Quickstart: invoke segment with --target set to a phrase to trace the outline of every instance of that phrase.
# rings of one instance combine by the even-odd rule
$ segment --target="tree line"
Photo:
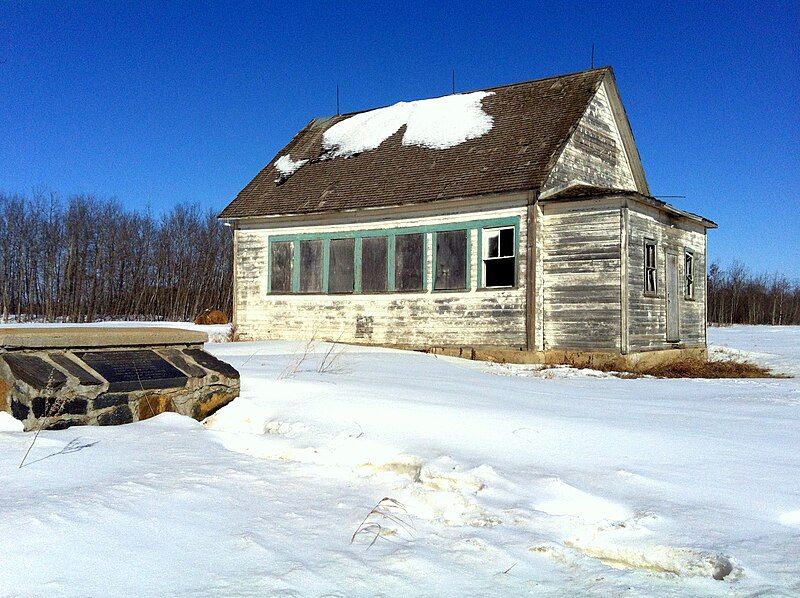
[[[726,270],[716,263],[710,266],[708,274],[708,319],[710,323],[729,324],[762,324],[779,325],[800,324],[800,282],[791,280],[782,275],[753,274],[743,264],[736,262]]]
[[[126,210],[117,200],[103,200],[91,195],[78,195],[63,199],[54,193],[37,192],[30,196],[0,193],[0,316],[1,320],[86,322],[105,319],[192,320],[202,309],[215,308],[231,314],[233,247],[231,230],[216,219],[216,213],[191,204],[180,204],[162,216]]]

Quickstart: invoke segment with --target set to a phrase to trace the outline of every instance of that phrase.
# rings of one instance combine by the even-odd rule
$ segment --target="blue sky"
[[[43,2],[0,2],[0,112],[0,191],[26,192],[39,185],[63,194],[88,193],[117,198],[133,209],[162,210],[187,199],[220,210],[311,117],[335,113],[335,85],[340,84],[343,112],[450,92],[451,68],[455,68],[457,88],[464,91],[588,68],[592,42],[596,47],[596,65],[613,65],[654,194],[687,196],[667,201],[717,221],[721,228],[710,235],[711,258],[726,264],[736,257],[757,271],[782,271],[800,279],[800,3],[566,3],[440,2],[396,3],[316,2],[245,3]]]

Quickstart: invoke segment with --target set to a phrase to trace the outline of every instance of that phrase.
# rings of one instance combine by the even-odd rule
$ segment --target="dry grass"
[[[350,543],[353,544],[359,537],[363,536],[370,540],[367,549],[371,548],[380,538],[392,542],[392,537],[402,540],[410,541],[413,537],[413,533],[415,529],[410,515],[403,504],[390,497],[384,497],[371,510],[356,529],[351,538]]]
[[[231,324],[229,332],[227,336],[227,342],[240,342],[240,336],[238,331],[238,327],[234,324]]]
[[[614,374],[621,378],[638,378],[648,376],[659,378],[669,378],[673,379],[682,378],[717,379],[734,378],[790,378],[787,375],[773,372],[767,368],[743,361],[730,360],[710,361],[705,361],[685,359],[643,368],[634,367],[628,368],[610,367],[597,367],[596,369]]]
[[[705,378],[709,379],[730,378],[786,378],[786,375],[774,373],[767,368],[746,362],[732,360],[714,361],[683,360],[657,366],[644,370],[644,374],[662,378]]]

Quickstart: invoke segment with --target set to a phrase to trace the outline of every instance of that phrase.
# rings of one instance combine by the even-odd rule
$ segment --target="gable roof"
[[[604,78],[614,79],[611,69],[606,67],[572,74],[486,89],[492,93],[481,100],[483,110],[493,118],[493,127],[485,134],[445,149],[433,149],[401,143],[405,125],[375,149],[345,158],[319,159],[324,153],[322,138],[326,130],[356,113],[311,121],[237,196],[219,215],[224,219],[309,213],[394,206],[493,193],[539,189]],[[282,156],[289,156],[293,162],[309,160],[284,181],[274,163]]]

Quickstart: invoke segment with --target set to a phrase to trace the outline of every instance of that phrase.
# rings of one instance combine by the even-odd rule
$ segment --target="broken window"
[[[345,239],[331,239],[330,244],[329,277],[329,293],[352,293],[354,290],[354,250],[355,240],[351,238]]]
[[[273,242],[271,248],[271,272],[270,291],[273,293],[292,293],[293,245],[291,241]]]
[[[483,230],[483,287],[514,287],[516,275],[515,234],[515,227],[507,227]]]
[[[419,291],[423,289],[424,257],[424,239],[423,234],[405,234],[396,236],[395,245],[395,288],[399,291]]]
[[[388,238],[384,236],[379,237],[365,237],[362,241],[362,292],[367,293],[378,293],[387,291],[388,278],[387,271],[388,243]]]
[[[655,241],[646,240],[644,246],[644,292],[650,294],[657,294],[657,246]]]
[[[686,299],[694,299],[694,257],[693,252],[687,250],[685,253],[684,264],[684,295]]]
[[[467,231],[463,230],[436,232],[436,268],[434,289],[439,290],[457,290],[466,289],[467,255]]]
[[[304,240],[300,242],[300,292],[305,293],[322,293],[323,240]]]

